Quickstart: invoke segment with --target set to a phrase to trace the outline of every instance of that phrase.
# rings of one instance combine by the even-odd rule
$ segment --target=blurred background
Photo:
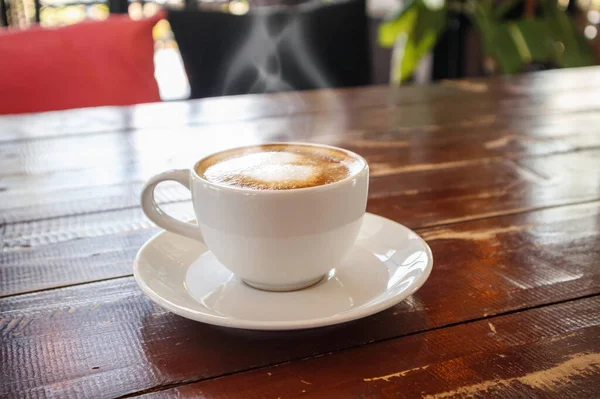
[[[600,0],[523,0],[519,1],[369,0],[365,3],[360,1],[242,0],[227,1],[194,0],[0,0],[0,25],[10,30],[26,30],[39,24],[42,28],[52,28],[76,24],[86,21],[102,21],[115,14],[125,14],[134,20],[152,17],[169,9],[153,28],[155,76],[162,100],[174,100],[228,94],[352,86],[366,84],[402,84],[454,78],[517,73],[535,70],[597,64],[600,57],[598,32],[600,21]],[[340,61],[327,72],[323,82],[315,78],[310,85],[298,80],[293,71],[286,85],[271,84],[267,78],[262,84],[243,85],[230,91],[232,84],[227,77],[218,86],[206,88],[206,83],[223,65],[206,66],[206,58],[231,59],[225,50],[236,54],[236,63],[258,63],[256,59],[240,60],[241,46],[251,47],[255,55],[265,41],[286,30],[293,20],[282,18],[284,14],[318,13],[319,8],[355,2],[364,13],[358,16],[353,10],[334,9],[330,15],[341,15],[340,20],[327,30],[327,16],[303,23],[305,37],[307,31],[317,31],[331,52],[313,52],[311,63],[318,66],[321,59],[337,57]],[[256,17],[246,24],[235,22],[241,20],[220,19],[224,14],[237,17],[260,15],[269,27],[262,38],[258,34],[254,46],[245,39],[249,36],[255,35]],[[286,63],[279,53],[276,68],[279,76],[285,75],[291,64],[301,64],[297,59]],[[216,36],[206,39],[207,30],[198,31],[199,25],[211,27]],[[181,26],[174,36],[172,27],[174,19]],[[219,48],[220,44],[232,41],[231,47]],[[203,83],[192,76],[203,73]],[[202,66],[198,62],[198,53],[204,56]],[[269,54],[264,55],[268,70]],[[246,51],[246,58],[255,57]],[[354,59],[347,53],[356,52]],[[270,13],[281,17],[271,18]]]

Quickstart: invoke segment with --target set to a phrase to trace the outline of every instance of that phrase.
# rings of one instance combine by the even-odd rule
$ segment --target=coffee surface
[[[363,165],[363,161],[343,151],[325,147],[291,144],[271,144],[235,149],[215,154],[201,161],[196,167],[196,173],[208,181],[230,186],[258,190],[284,190],[313,187],[332,183],[342,180],[358,171]]]

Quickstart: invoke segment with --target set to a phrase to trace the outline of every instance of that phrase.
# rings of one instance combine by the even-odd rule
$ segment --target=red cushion
[[[127,105],[145,102],[160,101],[157,84],[154,78],[154,44],[151,30],[162,15],[136,22],[124,15],[111,17],[104,21],[92,21],[55,29],[33,28],[24,31],[0,30],[0,114],[32,112],[107,105]]]

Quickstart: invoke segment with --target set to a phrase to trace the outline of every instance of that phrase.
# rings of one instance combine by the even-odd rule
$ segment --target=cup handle
[[[142,208],[147,217],[158,226],[164,229],[186,237],[194,239],[203,242],[203,238],[199,228],[195,225],[190,223],[181,221],[170,216],[160,208],[155,199],[154,195],[156,186],[163,181],[174,181],[179,183],[190,190],[190,181],[189,170],[183,169],[171,170],[161,173],[150,178],[143,188],[141,195],[141,202]]]

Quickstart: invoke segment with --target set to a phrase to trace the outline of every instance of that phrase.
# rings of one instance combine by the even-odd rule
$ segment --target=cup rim
[[[215,152],[205,156],[194,163],[191,172],[193,176],[208,185],[216,187],[220,189],[225,190],[253,195],[284,195],[288,193],[296,193],[312,191],[330,190],[347,183],[365,171],[369,172],[369,167],[367,161],[360,155],[352,151],[342,148],[325,144],[302,142],[265,142],[254,144],[234,147]],[[296,145],[303,146],[327,148],[343,152],[354,158],[358,159],[362,163],[362,167],[354,173],[336,182],[310,187],[286,189],[284,190],[259,190],[243,187],[230,186],[220,183],[212,182],[204,178],[197,173],[196,167],[204,160],[214,155],[238,149],[261,146],[263,145]]]

